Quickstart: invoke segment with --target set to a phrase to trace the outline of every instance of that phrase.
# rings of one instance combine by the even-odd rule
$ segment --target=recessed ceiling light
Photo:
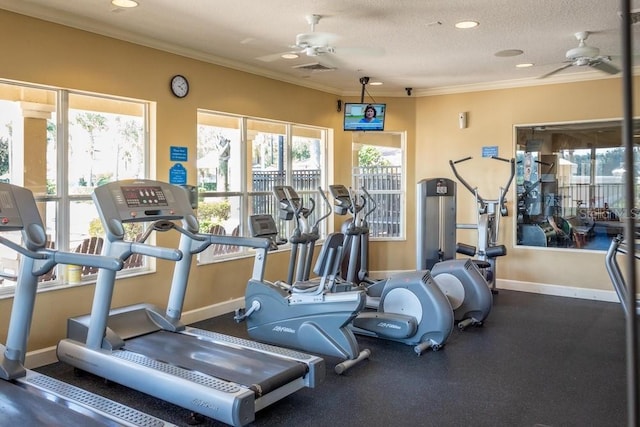
[[[500,57],[509,57],[516,56],[520,55],[524,53],[522,50],[518,49],[507,49],[505,50],[499,51],[494,54],[495,56]]]
[[[374,86],[383,85],[383,82],[379,81],[373,81],[369,83],[369,85]]]
[[[115,6],[125,8],[133,8],[138,6],[139,5],[137,1],[131,0],[111,0],[111,3]]]
[[[455,24],[455,27],[461,29],[467,29],[476,27],[480,24],[476,21],[462,21]]]
[[[284,59],[296,59],[300,56],[298,54],[294,53],[286,53],[281,55],[281,57]]]
[[[514,67],[518,68],[526,68],[531,67],[535,64],[531,63],[522,63],[514,65],[516,66]]]

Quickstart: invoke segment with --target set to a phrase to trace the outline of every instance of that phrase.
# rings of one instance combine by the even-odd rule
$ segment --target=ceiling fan
[[[266,62],[271,62],[276,60],[287,54],[303,54],[310,57],[314,57],[328,53],[335,53],[335,48],[331,45],[339,37],[334,34],[315,31],[315,26],[323,16],[315,14],[306,16],[307,23],[311,26],[311,31],[306,33],[301,33],[296,36],[295,44],[290,46],[292,50],[285,52],[258,57],[257,59]]]
[[[328,58],[336,54],[355,54],[378,55],[383,53],[382,49],[370,48],[337,48],[332,45],[340,37],[335,34],[315,31],[315,27],[319,22],[322,17],[321,15],[313,14],[305,17],[307,22],[311,28],[310,32],[297,34],[295,40],[295,44],[290,46],[292,50],[275,54],[258,57],[257,59],[266,62],[272,62],[284,57],[282,55],[291,54],[302,55],[313,58],[317,61],[319,56],[323,56],[322,61],[334,67],[335,60]]]
[[[541,76],[540,78],[545,78],[557,73],[572,66],[588,66],[599,70],[609,74],[616,74],[621,71],[612,64],[610,56],[603,56],[599,54],[599,48],[586,45],[586,41],[591,33],[587,31],[575,33],[575,37],[579,42],[579,46],[571,49],[566,52],[566,64],[552,71]]]

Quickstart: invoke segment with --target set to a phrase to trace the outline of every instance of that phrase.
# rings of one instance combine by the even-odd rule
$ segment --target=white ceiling
[[[360,77],[367,76],[385,83],[381,86],[366,86],[370,95],[406,95],[405,87],[413,88],[412,95],[468,90],[480,88],[546,83],[611,77],[605,73],[586,67],[572,67],[543,80],[537,78],[563,65],[566,51],[579,45],[574,35],[578,31],[592,31],[586,45],[600,47],[600,55],[609,55],[620,69],[621,36],[618,0],[273,0],[138,0],[139,7],[131,9],[116,8],[107,0],[0,0],[0,8],[226,66],[339,94],[359,94],[361,90]],[[267,63],[259,58],[291,50],[298,33],[311,32],[305,16],[318,13],[322,18],[314,30],[339,36],[334,43],[336,53],[290,60],[278,59]],[[292,66],[330,60],[337,69],[330,71],[302,71]],[[469,30],[454,29],[454,23],[460,20],[477,20],[481,25]],[[634,54],[640,50],[640,23],[633,26]],[[508,49],[521,49],[524,53],[518,56],[500,57],[494,53]],[[531,68],[515,68],[516,63],[534,62]],[[632,6],[640,5],[640,0],[632,0]]]

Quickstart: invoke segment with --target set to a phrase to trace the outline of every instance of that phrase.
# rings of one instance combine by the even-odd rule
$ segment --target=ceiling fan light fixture
[[[137,1],[133,0],[111,0],[112,5],[123,8],[133,8],[138,6],[139,5]]]
[[[467,20],[469,21],[462,21],[455,23],[455,27],[459,29],[468,29],[473,28],[479,26],[479,22],[475,21]]]

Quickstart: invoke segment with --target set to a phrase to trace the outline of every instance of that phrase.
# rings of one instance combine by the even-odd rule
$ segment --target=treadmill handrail
[[[4,245],[17,252],[23,255],[33,259],[46,259],[47,255],[43,253],[39,253],[34,251],[29,250],[29,249],[18,244],[7,238],[0,236],[0,244]]]
[[[181,251],[177,249],[156,246],[140,242],[118,241],[114,241],[109,244],[115,249],[110,253],[116,253],[121,255],[117,258],[125,259],[134,254],[149,256],[156,258],[174,261],[177,261],[181,259],[183,255]]]
[[[24,256],[33,259],[38,268],[34,268],[33,274],[37,276],[42,274],[59,264],[77,265],[101,268],[117,271],[121,269],[123,265],[123,260],[113,257],[107,257],[99,255],[70,252],[50,249],[41,249],[37,251],[32,251],[25,247],[19,245],[11,240],[4,237],[0,236],[0,244],[9,247]],[[11,279],[12,275],[2,276]]]
[[[106,269],[114,271],[117,271],[123,268],[123,262],[120,258],[91,254],[69,252],[47,249],[43,249],[37,252],[40,254],[45,253],[48,259],[52,260],[54,264],[65,264],[86,266]]]
[[[236,236],[228,235],[208,234],[198,233],[197,236],[204,236],[209,244],[218,244],[232,246],[238,246],[247,247],[255,249],[269,249],[270,245],[270,242],[268,238]]]

